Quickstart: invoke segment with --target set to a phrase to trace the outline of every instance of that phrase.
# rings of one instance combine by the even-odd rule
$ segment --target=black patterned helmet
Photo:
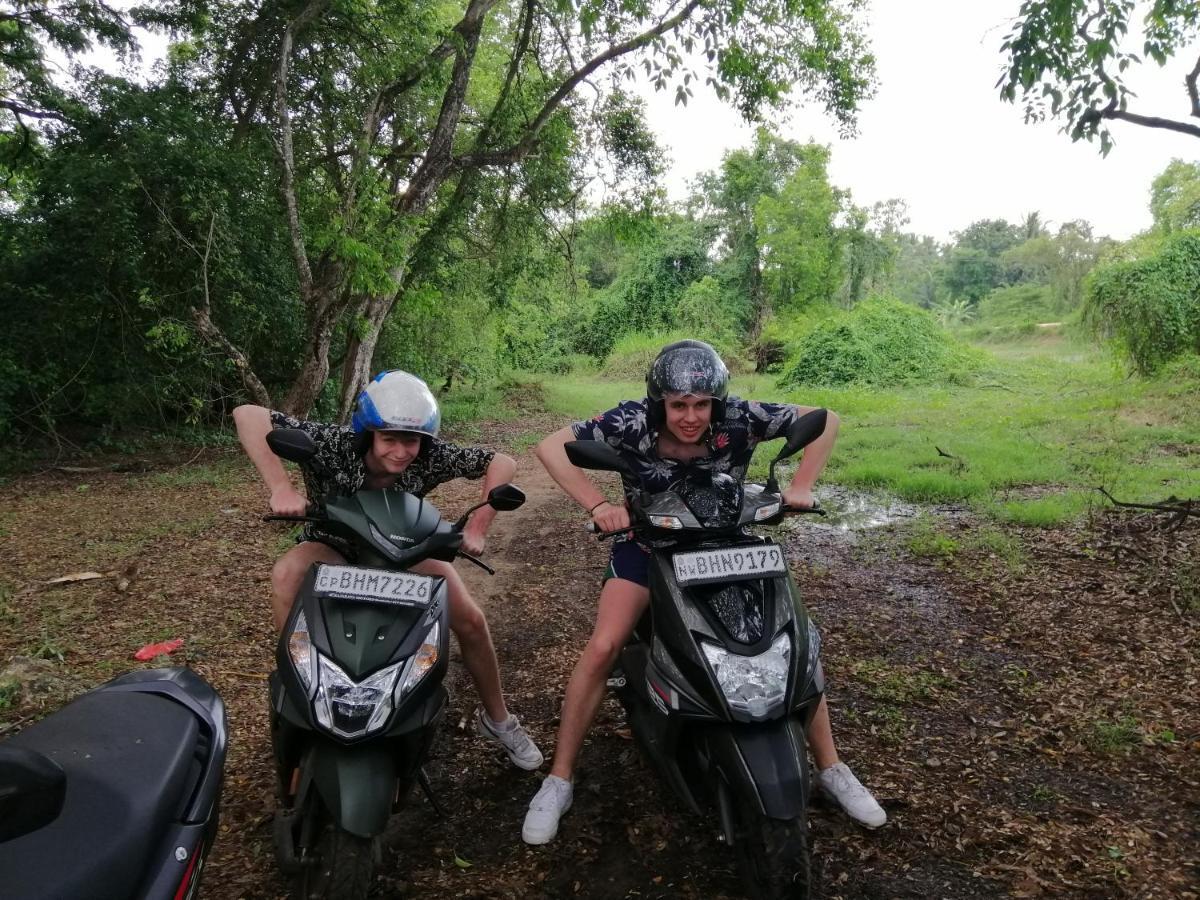
[[[661,350],[651,365],[647,377],[648,416],[653,425],[661,425],[665,420],[664,396],[671,393],[713,398],[712,422],[720,421],[724,416],[729,380],[728,370],[718,354],[709,344],[694,340],[684,340],[667,345]]]

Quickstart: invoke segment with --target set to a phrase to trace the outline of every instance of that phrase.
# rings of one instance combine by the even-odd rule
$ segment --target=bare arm
[[[826,464],[835,444],[840,422],[839,416],[829,410],[826,426],[821,436],[805,448],[799,465],[791,481],[782,494],[787,505],[807,508],[813,506],[815,502],[812,492],[813,487]],[[813,407],[798,406],[797,410],[801,416],[811,411]]]
[[[567,426],[543,439],[535,449],[536,455],[551,476],[567,494],[592,515],[598,527],[605,531],[610,531],[628,527],[630,523],[628,512],[623,505],[608,503],[604,496],[583,471],[571,463],[566,455],[565,444],[576,439],[572,428]]]
[[[486,541],[486,534],[496,514],[495,510],[489,506],[484,506],[473,513],[464,531],[464,550],[474,555],[482,554]],[[489,463],[484,475],[480,501],[485,501],[493,488],[511,481],[517,469],[515,460],[506,454],[496,453]]]
[[[232,413],[239,440],[247,455],[255,466],[267,487],[270,495],[269,503],[272,511],[280,515],[303,515],[307,508],[307,502],[302,494],[296,490],[281,460],[271,450],[265,441],[272,428],[269,411],[265,407],[247,404],[236,407]]]

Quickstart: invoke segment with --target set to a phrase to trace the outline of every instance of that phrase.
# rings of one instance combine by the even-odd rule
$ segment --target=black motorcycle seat
[[[177,817],[186,802],[199,767],[195,759],[200,736],[197,720],[185,707],[162,695],[128,691],[101,691],[85,695],[5,742],[39,752],[58,763],[66,773],[66,796],[61,815],[49,825],[0,845],[0,894],[7,900],[30,898],[115,899],[134,897],[152,855],[169,851],[161,846],[171,821]]]

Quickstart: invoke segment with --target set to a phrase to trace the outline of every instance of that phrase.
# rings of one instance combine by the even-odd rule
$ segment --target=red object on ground
[[[135,659],[142,661],[150,660],[157,656],[170,653],[179,648],[183,643],[183,639],[174,639],[166,641],[147,645],[138,650],[134,655]]]

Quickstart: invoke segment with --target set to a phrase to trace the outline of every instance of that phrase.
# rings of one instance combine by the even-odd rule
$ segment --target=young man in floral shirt
[[[517,466],[511,457],[481,448],[462,447],[437,438],[441,411],[423,380],[402,371],[381,372],[361,395],[350,427],[305,421],[260,406],[242,405],[233,412],[240,442],[269,488],[271,512],[280,515],[303,515],[310,504],[332,494],[349,495],[362,488],[399,490],[423,496],[441,483],[457,478],[483,479],[483,498],[492,488],[510,480]],[[499,742],[515,765],[528,771],[538,768],[544,759],[527,732],[505,706],[495,651],[484,613],[470,595],[460,576],[449,563],[429,559],[412,567],[414,571],[443,578],[448,586],[450,627],[458,639],[462,656],[483,705],[475,720],[481,735]],[[275,629],[282,630],[304,577],[314,563],[346,563],[353,549],[336,535],[310,523],[298,544],[277,560],[272,572],[272,603]],[[269,448],[265,437],[274,428],[297,428],[306,432],[316,444],[315,456],[301,467],[308,499],[297,491],[281,461]],[[495,511],[486,506],[474,512],[463,533],[463,548],[474,556],[482,552]]]
[[[742,480],[757,443],[786,435],[791,423],[810,409],[789,405],[751,402],[728,396],[728,371],[714,350],[700,341],[682,341],[662,349],[647,377],[647,400],[626,402],[590,420],[576,423],[546,437],[537,447],[537,456],[561,488],[591,515],[599,532],[629,529],[631,522],[627,505],[608,502],[582,470],[569,463],[564,444],[574,440],[602,441],[616,449],[635,471],[637,479],[622,476],[627,496],[641,490],[660,493],[679,481],[689,469],[702,468]],[[649,603],[648,551],[632,539],[615,541],[600,596],[595,628],[572,674],[566,690],[551,770],[529,807],[521,835],[528,844],[545,844],[556,835],[560,817],[571,807],[573,795],[572,775],[583,740],[606,691],[606,681],[619,653]],[[827,706],[823,697],[808,728],[809,744],[817,767],[816,782],[857,821],[873,829],[886,823],[886,813],[837,755]],[[788,506],[807,508],[816,503],[811,490],[828,458],[836,438],[838,418],[830,412],[825,433],[807,447],[791,483],[782,492]]]

